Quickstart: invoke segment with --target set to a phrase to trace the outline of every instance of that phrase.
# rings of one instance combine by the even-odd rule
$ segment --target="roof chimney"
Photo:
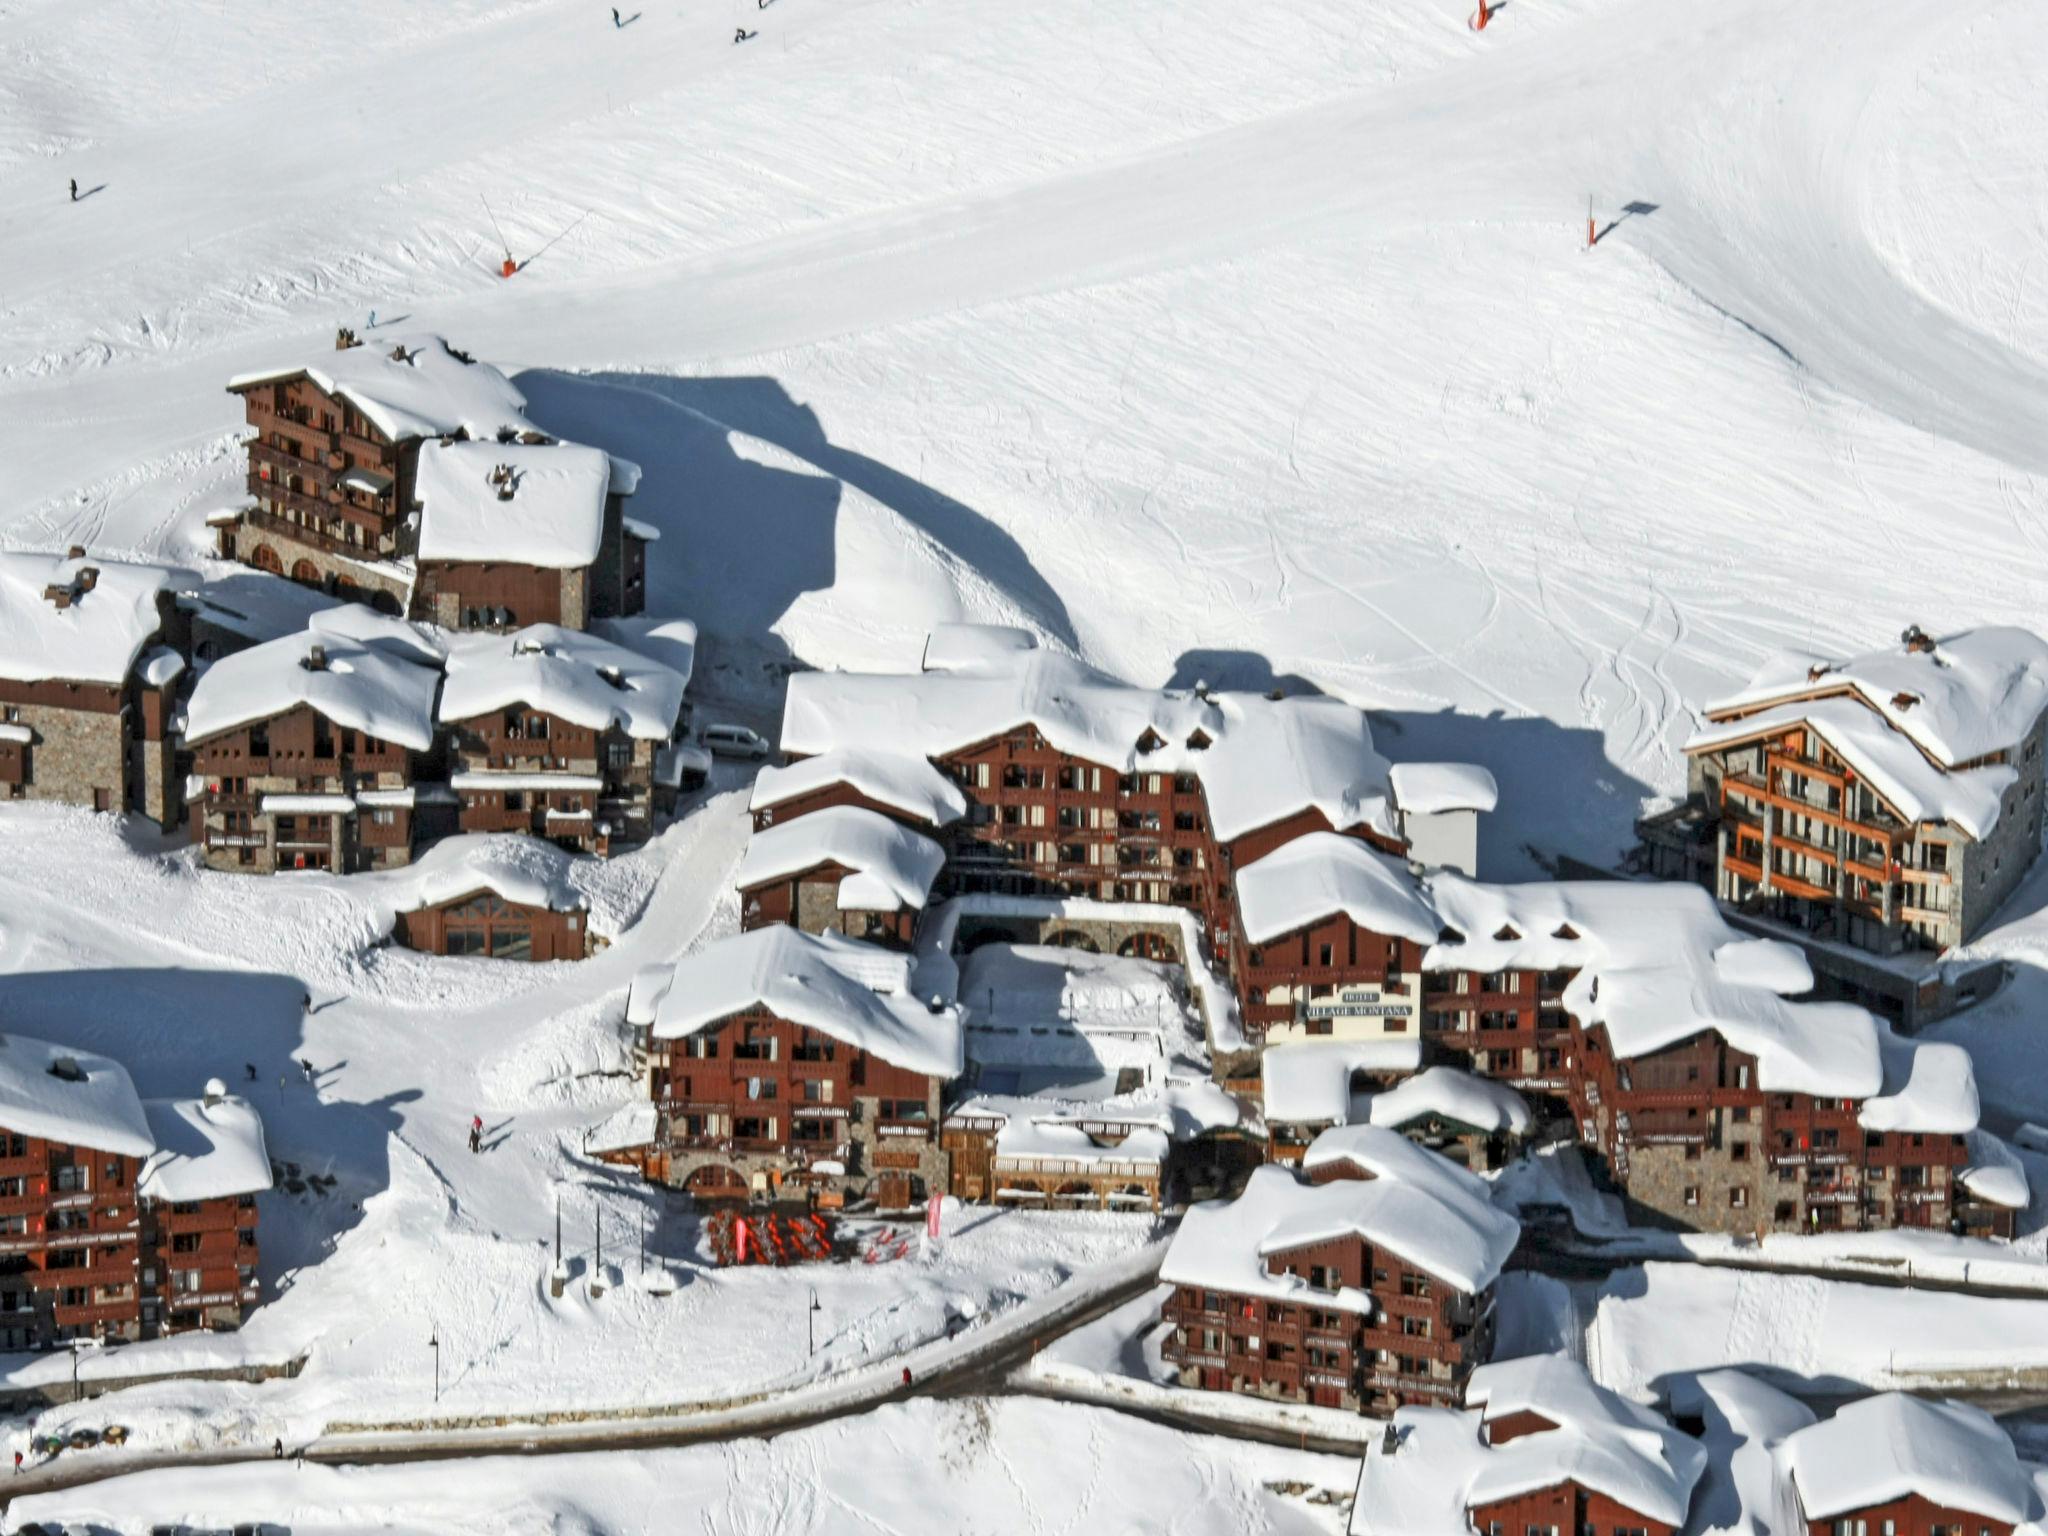
[[[74,587],[65,584],[51,583],[45,587],[43,597],[58,610],[67,609],[72,603],[74,595]]]
[[[74,544],[68,548],[66,558],[72,560],[80,560],[85,558],[87,553],[85,546]]]
[[[227,1089],[223,1080],[218,1077],[208,1078],[204,1087],[203,1100],[208,1107],[216,1106],[223,1102],[227,1096]]]
[[[497,497],[501,502],[513,499],[515,485],[513,472],[510,465],[501,463],[494,468],[491,475],[491,481],[497,488]]]
[[[49,1075],[65,1081],[77,1083],[86,1081],[86,1074],[76,1058],[70,1055],[61,1055],[52,1059],[48,1068]]]
[[[318,672],[327,670],[327,656],[324,643],[315,641],[308,645],[302,664],[306,670]]]
[[[356,334],[350,327],[338,327],[335,342],[335,350],[339,351],[351,349],[359,344]]]
[[[87,565],[80,568],[76,575],[76,583],[80,592],[88,592],[95,589],[99,572],[97,567]]]
[[[405,346],[401,343],[395,345],[389,356],[391,361],[402,363],[410,362]]]
[[[1902,643],[1910,653],[1931,653],[1935,648],[1935,643],[1932,638],[1926,635],[1919,625],[1915,624],[1909,626],[1901,636]]]

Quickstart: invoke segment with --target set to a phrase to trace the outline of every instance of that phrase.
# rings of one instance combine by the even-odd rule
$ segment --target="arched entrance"
[[[250,553],[250,563],[256,569],[278,575],[284,574],[281,560],[277,553],[268,545],[259,543]]]
[[[1177,947],[1166,935],[1155,932],[1142,932],[1129,935],[1118,947],[1118,956],[1167,963],[1177,963],[1179,959]]]
[[[1048,935],[1043,942],[1051,946],[1081,950],[1092,953],[1100,953],[1099,946],[1093,938],[1081,930],[1059,929]]]
[[[302,559],[295,562],[291,570],[290,578],[294,583],[316,588],[323,586],[323,578],[317,567],[309,560]]]

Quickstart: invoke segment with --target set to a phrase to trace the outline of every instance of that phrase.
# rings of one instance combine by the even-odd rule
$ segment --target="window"
[[[173,1290],[180,1294],[194,1294],[202,1289],[202,1272],[196,1268],[174,1269],[170,1272]]]
[[[90,1187],[89,1170],[85,1165],[68,1164],[60,1166],[54,1171],[53,1186],[56,1191],[63,1192],[84,1191]]]
[[[1699,1205],[1699,1188],[1695,1186],[1686,1186],[1683,1191],[1683,1201],[1686,1206],[1693,1207]]]
[[[1728,1203],[1731,1208],[1740,1209],[1747,1208],[1749,1192],[1746,1187],[1733,1187],[1728,1190]]]
[[[200,1233],[178,1233],[173,1235],[172,1244],[172,1252],[182,1254],[196,1253],[200,1247]]]

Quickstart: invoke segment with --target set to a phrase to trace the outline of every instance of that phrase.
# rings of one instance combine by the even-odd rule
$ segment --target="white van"
[[[757,732],[737,724],[722,723],[704,726],[701,735],[702,743],[713,755],[752,760],[765,760],[771,753],[770,744]]]

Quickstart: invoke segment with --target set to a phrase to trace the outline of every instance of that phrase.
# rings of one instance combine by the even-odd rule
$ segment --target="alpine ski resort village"
[[[2048,1536],[2048,27],[2025,0],[1172,0],[765,0],[610,7],[583,0],[0,1],[0,1536],[668,1536]]]

